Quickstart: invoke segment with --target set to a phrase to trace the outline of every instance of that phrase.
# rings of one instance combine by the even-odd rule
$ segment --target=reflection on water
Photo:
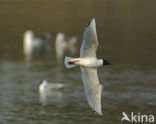
[[[46,80],[42,80],[40,84],[38,89],[39,91],[40,101],[43,105],[47,105],[47,104],[50,98],[53,102],[56,101],[60,101],[62,97],[62,92],[59,90],[63,89],[64,85],[61,83],[50,83]]]
[[[149,1],[145,0],[122,0],[118,1],[110,0],[99,1],[89,0],[81,0],[77,1],[69,0],[60,1],[52,0],[54,1],[48,0],[44,1],[40,0],[26,0],[28,1],[18,0],[11,1],[9,0],[1,0],[0,9],[1,24],[0,25],[0,85],[1,83],[0,92],[0,123],[9,123],[13,124],[22,123],[37,123],[58,124],[63,123],[74,124],[91,124],[95,123],[102,124],[120,124],[121,120],[122,112],[130,113],[131,112],[140,112],[146,114],[155,114],[156,104],[156,90],[155,86],[156,78],[156,61],[155,52],[156,38],[154,25],[156,21],[155,13],[156,9],[154,0]],[[56,60],[55,45],[55,37],[58,32],[63,32],[68,36],[78,36],[78,41],[77,48],[79,49],[85,27],[88,21],[92,17],[96,18],[99,43],[98,57],[107,59],[112,63],[112,67],[105,67],[99,68],[99,79],[104,85],[104,89],[102,99],[102,106],[103,116],[101,117],[97,115],[90,109],[86,99],[80,76],[80,69],[76,68],[68,70],[64,68],[63,60]],[[28,62],[24,60],[22,44],[22,33],[28,29],[32,29],[38,34],[42,34],[49,31],[54,37],[50,41],[49,45],[51,49],[50,55],[43,58],[35,58],[31,61]],[[40,102],[40,97],[38,91],[38,86],[41,79],[46,79],[52,82],[60,82],[64,83],[66,87],[63,91],[54,93],[46,96],[46,106],[42,106]],[[78,52],[75,56],[79,56]]]
[[[28,66],[24,62],[20,61],[14,62],[0,62],[0,81],[1,85],[0,90],[1,96],[0,94],[1,118],[0,118],[2,122],[6,120],[14,122],[11,123],[15,123],[19,121],[24,122],[28,121],[37,123],[41,121],[44,123],[49,123],[53,122],[58,123],[67,123],[69,120],[69,123],[86,123],[85,121],[92,124],[95,120],[99,123],[120,123],[121,115],[122,112],[137,112],[155,114],[156,99],[155,92],[156,91],[155,84],[155,73],[156,75],[155,67],[152,67],[153,69],[147,66],[146,69],[142,70],[124,66],[120,69],[121,65],[115,65],[111,67],[106,67],[99,69],[100,75],[99,74],[100,80],[104,85],[104,89],[102,99],[102,108],[104,116],[100,117],[97,115],[90,109],[86,99],[82,83],[81,81],[79,68],[68,70],[64,69],[60,70],[56,69],[59,67],[54,62],[48,63],[39,62],[33,63]],[[40,80],[45,79],[45,78],[52,82],[60,82],[60,79],[65,86],[63,90],[59,91],[49,92],[40,96],[38,92],[38,87]],[[42,106],[41,103],[45,105],[47,106]]]
[[[60,102],[62,98],[62,94],[63,95],[60,91],[52,91],[50,92],[46,92],[38,94],[40,95],[40,101],[42,104],[43,105],[47,105],[49,103],[50,105],[49,101],[50,102],[53,104],[57,104],[57,102]]]

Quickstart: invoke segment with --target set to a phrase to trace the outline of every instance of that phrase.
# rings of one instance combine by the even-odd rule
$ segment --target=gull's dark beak
[[[104,59],[103,60],[103,66],[106,65],[111,65],[111,63]]]

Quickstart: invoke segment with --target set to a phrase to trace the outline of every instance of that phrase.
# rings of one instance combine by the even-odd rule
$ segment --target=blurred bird
[[[48,50],[48,40],[52,39],[51,38],[51,34],[49,33],[39,36],[35,36],[35,34],[30,30],[29,30],[24,33],[23,46],[23,50],[24,54],[27,58],[31,58],[33,55],[37,55],[40,54],[38,55],[48,52],[49,48]]]
[[[56,49],[56,55],[58,59],[62,59],[66,51],[67,52],[68,52],[72,55],[74,55],[76,53],[76,49],[75,45],[77,42],[77,38],[76,37],[72,37],[68,40],[65,36],[64,33],[58,33],[56,37],[55,47]]]
[[[46,92],[51,91],[58,90],[63,88],[65,86],[63,84],[59,83],[48,83],[48,81],[46,80],[42,80],[40,83],[39,88],[39,92],[44,92],[48,91]]]
[[[96,23],[94,17],[88,24],[84,32],[83,40],[80,51],[80,58],[74,58],[66,57],[65,60],[65,65],[67,68],[71,68],[76,66],[80,66],[81,70],[81,74],[82,80],[87,98],[89,104],[91,108],[95,110],[99,115],[102,115],[101,104],[101,98],[102,90],[103,86],[99,82],[97,71],[97,67],[103,66],[106,65],[110,65],[110,64],[107,60],[103,59],[97,59],[96,56],[96,52],[98,44],[98,42],[96,30]]]
[[[54,100],[60,100],[61,96],[62,98],[62,93],[59,91],[64,88],[64,85],[60,83],[48,83],[48,81],[46,80],[42,80],[40,83],[39,87],[39,91],[40,101],[43,105],[46,105],[48,100],[48,98],[52,98]]]

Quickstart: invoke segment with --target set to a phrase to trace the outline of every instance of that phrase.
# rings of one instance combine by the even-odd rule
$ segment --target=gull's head
[[[106,65],[111,65],[110,62],[106,61],[108,60],[103,59],[103,66]]]
[[[59,40],[64,40],[65,36],[63,32],[62,34],[61,32],[57,34],[56,39]]]
[[[41,80],[40,84],[39,85],[39,92],[43,92],[45,88],[45,87],[48,83],[47,80]]]
[[[23,35],[25,37],[33,37],[34,35],[34,33],[30,30],[26,31]]]
[[[48,81],[46,80],[41,80],[40,85],[44,85],[48,84]]]

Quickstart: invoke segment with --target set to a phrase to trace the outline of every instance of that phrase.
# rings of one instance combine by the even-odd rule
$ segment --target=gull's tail
[[[80,60],[78,59],[80,58],[77,58],[65,57],[65,59],[64,63],[66,67],[67,68],[71,68],[77,66],[75,63]]]

